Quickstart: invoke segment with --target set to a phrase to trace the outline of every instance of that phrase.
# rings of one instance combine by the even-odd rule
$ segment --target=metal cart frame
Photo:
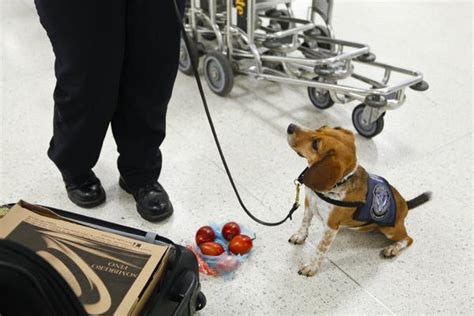
[[[308,12],[308,20],[296,18],[293,13],[291,0],[218,0],[201,0],[199,6],[196,0],[190,0],[190,5],[187,11],[187,31],[192,37],[196,45],[195,52],[187,53],[198,60],[200,54],[205,54],[204,63],[204,74],[211,90],[220,95],[229,94],[233,81],[233,72],[258,78],[288,84],[296,84],[308,87],[308,93],[313,104],[320,109],[330,108],[335,102],[344,104],[355,100],[363,103],[354,109],[352,118],[356,130],[363,136],[371,138],[383,130],[383,117],[386,111],[400,107],[406,100],[406,87],[421,91],[429,89],[420,72],[375,61],[375,55],[371,53],[368,45],[337,39],[332,24],[333,0],[312,0]],[[381,79],[373,79],[354,71],[359,65],[382,69],[383,75]],[[349,77],[368,86],[363,88],[340,82]],[[217,77],[225,87],[219,90],[212,86]],[[392,80],[394,74],[400,75],[402,79]],[[232,80],[221,80],[224,76],[231,77]],[[323,24],[318,24],[317,19],[322,19]],[[265,21],[270,24],[265,26]]]

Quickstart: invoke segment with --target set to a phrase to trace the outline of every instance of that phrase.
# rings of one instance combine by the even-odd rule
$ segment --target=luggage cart
[[[420,72],[390,65],[376,61],[376,57],[367,45],[335,38],[332,22],[333,0],[312,0],[307,19],[296,18],[293,13],[291,0],[199,0],[190,0],[186,12],[186,29],[193,41],[188,53],[182,41],[179,69],[186,74],[192,74],[191,57],[198,63],[200,57],[204,55],[203,72],[209,88],[218,95],[225,96],[232,90],[235,74],[243,74],[259,79],[263,79],[282,83],[302,85],[307,87],[309,99],[316,108],[325,110],[337,103],[345,104],[355,100],[361,103],[353,109],[352,120],[355,128],[360,135],[371,139],[383,131],[385,112],[400,107],[406,100],[405,92],[407,87],[417,91],[423,91],[429,88]],[[379,69],[382,78],[374,79],[357,71],[360,67],[373,73],[372,69]]]

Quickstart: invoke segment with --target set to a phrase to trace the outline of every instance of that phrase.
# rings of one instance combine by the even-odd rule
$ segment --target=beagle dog
[[[353,133],[348,130],[339,127],[331,128],[324,126],[316,130],[305,129],[290,123],[287,130],[287,139],[290,146],[300,156],[307,160],[308,166],[300,178],[305,186],[305,208],[302,224],[298,231],[290,237],[289,242],[295,244],[303,244],[308,235],[308,229],[314,215],[323,222],[324,228],[323,236],[317,247],[317,254],[306,264],[301,267],[298,273],[307,276],[312,276],[316,274],[339,229],[345,227],[364,232],[373,231],[380,231],[389,239],[395,242],[381,250],[384,257],[393,257],[399,254],[401,250],[411,245],[414,241],[407,233],[404,222],[409,210],[414,208],[430,200],[431,192],[426,192],[407,202],[394,187],[390,186],[385,179],[368,173],[357,162],[355,140]]]

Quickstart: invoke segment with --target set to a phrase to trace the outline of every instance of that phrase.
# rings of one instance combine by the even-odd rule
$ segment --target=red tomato
[[[245,235],[240,235],[236,236],[230,241],[229,246],[229,250],[234,254],[240,254],[240,255],[248,253],[251,249],[253,245],[252,240],[249,236]]]
[[[206,242],[214,241],[216,237],[215,234],[214,230],[209,226],[204,226],[200,228],[199,229],[196,234],[195,239],[196,243],[198,246]]]
[[[232,238],[240,234],[241,230],[239,225],[235,222],[229,222],[225,224],[222,229],[222,235],[224,239],[228,241],[232,240]]]
[[[224,249],[222,245],[216,242],[206,242],[200,245],[201,252],[205,255],[212,256],[218,256],[223,253],[224,253]]]

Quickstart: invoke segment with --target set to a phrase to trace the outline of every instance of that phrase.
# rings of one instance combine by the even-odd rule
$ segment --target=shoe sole
[[[142,218],[150,222],[159,222],[169,217],[173,214],[174,210],[172,206],[171,205],[170,211],[169,211],[158,216],[150,216],[142,209],[138,203],[136,203],[136,207],[138,212]],[[127,193],[133,195],[133,193],[122,178],[120,178],[119,181],[119,186]]]
[[[69,200],[78,206],[82,208],[90,209],[101,205],[105,203],[106,201],[106,196],[104,193],[104,197],[101,199],[96,201],[86,202],[77,201],[75,200],[68,194],[68,196]]]

